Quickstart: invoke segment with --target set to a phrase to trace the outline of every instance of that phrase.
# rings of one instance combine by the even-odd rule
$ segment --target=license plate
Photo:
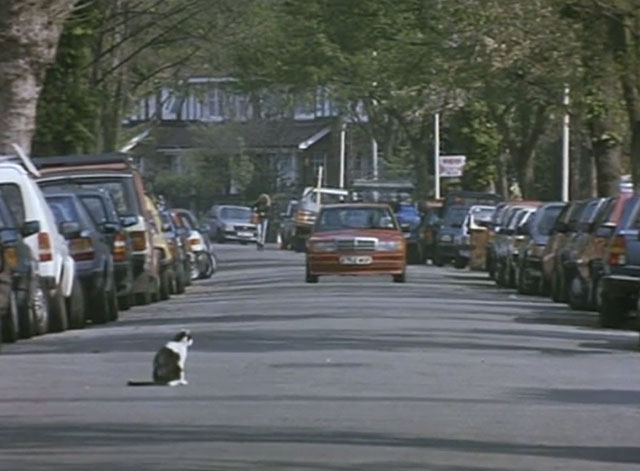
[[[250,238],[254,235],[250,232],[238,232],[238,236],[244,238]]]
[[[371,264],[373,260],[371,256],[341,256],[340,259],[340,264],[345,265],[366,265]]]

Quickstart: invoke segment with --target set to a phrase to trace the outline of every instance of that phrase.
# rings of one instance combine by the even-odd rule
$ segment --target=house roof
[[[150,134],[158,150],[185,149],[203,147],[215,148],[221,151],[231,151],[242,146],[246,149],[256,150],[288,148],[298,150],[306,150],[314,145],[331,133],[332,118],[325,118],[306,121],[298,121],[290,119],[273,121],[259,120],[243,122],[215,123],[183,123],[163,122],[153,128]]]

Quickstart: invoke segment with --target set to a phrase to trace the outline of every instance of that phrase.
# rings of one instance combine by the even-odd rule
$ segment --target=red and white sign
[[[440,177],[446,178],[449,177],[460,177],[463,175],[464,167],[466,163],[466,156],[462,155],[449,155],[445,156],[439,156],[439,163]]]

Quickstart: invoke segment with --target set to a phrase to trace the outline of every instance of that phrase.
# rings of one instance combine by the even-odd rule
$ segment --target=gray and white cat
[[[193,343],[193,339],[188,330],[183,330],[173,338],[174,339],[166,343],[156,354],[153,361],[153,381],[128,381],[128,386],[145,386],[166,385],[171,386],[184,385],[188,384],[185,374],[185,366],[187,357],[188,349]]]

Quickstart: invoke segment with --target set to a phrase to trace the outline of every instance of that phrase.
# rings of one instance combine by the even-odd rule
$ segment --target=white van
[[[14,194],[9,205],[14,217],[19,224],[29,221],[39,221],[40,231],[23,239],[38,258],[39,275],[42,285],[47,291],[49,318],[37,320],[41,326],[39,330],[61,331],[68,329],[67,300],[72,294],[75,271],[74,261],[70,253],[65,238],[60,234],[53,215],[40,189],[34,179],[38,174],[32,164],[24,158],[8,157],[0,157],[0,191]]]

